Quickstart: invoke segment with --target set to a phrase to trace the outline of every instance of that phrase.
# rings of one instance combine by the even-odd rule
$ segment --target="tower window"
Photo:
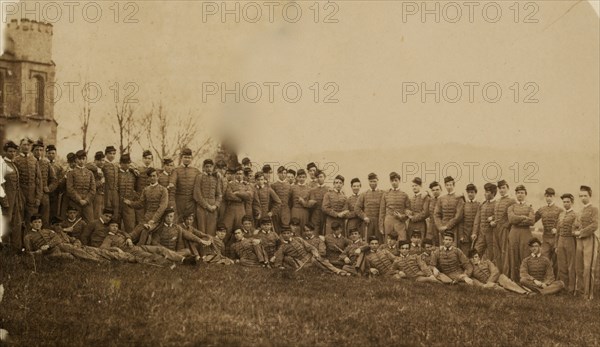
[[[44,114],[44,107],[45,85],[44,80],[41,76],[37,75],[35,76],[34,76],[36,84],[35,105],[35,113],[39,116],[43,116]]]

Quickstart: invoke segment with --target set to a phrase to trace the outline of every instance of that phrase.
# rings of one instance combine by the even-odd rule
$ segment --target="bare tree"
[[[89,142],[89,147],[88,144],[88,139],[90,127],[91,111],[91,106],[89,100],[86,98],[84,98],[84,102],[83,104],[82,111],[79,117],[81,125],[80,130],[81,128],[82,134],[82,147],[85,152],[89,148],[91,148],[93,142],[96,136],[96,133],[92,136]]]
[[[207,134],[201,137],[200,124],[201,118],[191,112],[185,117],[170,117],[166,108],[161,101],[157,106],[153,105],[150,111],[146,113],[142,122],[147,144],[151,149],[157,158],[161,161],[166,158],[173,158],[178,157],[182,148],[190,148],[193,152],[193,161],[196,165],[201,158],[209,152],[213,143],[212,137]],[[141,140],[139,143],[143,147],[144,145]]]
[[[140,120],[137,116],[134,109],[131,104],[123,100],[121,104],[115,103],[115,114],[117,121],[116,129],[113,124],[113,131],[119,134],[119,149],[121,154],[129,153],[133,144],[138,143],[143,133],[145,118]]]

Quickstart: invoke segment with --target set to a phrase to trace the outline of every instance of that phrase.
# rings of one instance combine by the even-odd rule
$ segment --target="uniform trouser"
[[[142,246],[137,246],[141,249],[149,253],[156,254],[162,256],[170,261],[175,262],[181,262],[185,257],[190,255],[192,253],[187,249],[183,249],[178,251],[174,251],[167,248],[163,246],[149,245],[144,245]]]
[[[145,227],[144,223],[139,223],[141,224],[136,225],[132,231],[130,232],[131,238],[133,243],[139,246],[151,244],[151,232],[154,230],[149,230]]]
[[[124,250],[132,255],[133,255],[135,262],[140,263],[145,263],[161,265],[169,265],[170,261],[163,256],[162,255],[149,252],[138,246],[134,246]]]
[[[343,218],[336,218],[329,216],[327,216],[325,226],[325,235],[329,235],[332,234],[332,229],[331,227],[333,222],[337,222],[341,225],[342,229],[342,235],[346,235],[345,224],[345,219]]]
[[[494,258],[494,262],[497,267],[501,273],[508,273],[508,269],[504,267],[505,263],[505,260],[508,247],[508,235],[509,229],[500,227],[494,231],[494,252],[493,250]]]
[[[280,209],[277,212],[273,217],[273,225],[274,229],[277,233],[281,233],[282,227],[285,226],[289,226],[291,218],[291,210],[289,206],[287,205],[281,205]]]
[[[193,199],[192,195],[176,195],[175,199],[176,209],[177,215],[179,220],[182,221],[184,217],[188,215],[196,212],[196,205]]]
[[[494,261],[494,234],[493,229],[488,229],[490,230],[481,231],[475,243],[475,248],[481,256],[491,261]]]
[[[113,189],[107,189],[105,190],[104,199],[104,207],[107,208],[113,209],[115,212],[118,208],[119,204],[119,198],[118,191]]]
[[[31,229],[30,224],[31,216],[38,214],[39,209],[39,205],[34,205],[34,202],[32,201],[23,200],[24,212],[24,217],[23,221],[25,226],[25,230],[29,230]]]
[[[234,203],[230,203],[226,212],[224,222],[228,234],[232,235],[231,234],[235,229],[241,228],[242,224],[242,219],[246,213],[244,203],[236,202]]]
[[[42,196],[41,202],[38,211],[42,218],[43,228],[44,226],[46,228],[50,226],[50,202],[49,195],[45,192]]]
[[[144,210],[142,209],[134,209],[135,219],[136,225],[145,222],[144,215]]]
[[[531,231],[529,227],[520,227],[512,226],[508,236],[508,249],[507,256],[505,260],[505,269],[506,275],[514,281],[518,283],[520,276],[520,266],[523,259],[527,257],[530,252],[528,244],[532,237]]]
[[[392,232],[396,232],[398,236],[398,240],[407,240],[406,223],[391,215],[386,215],[384,219],[384,238]]]
[[[458,282],[464,282],[464,276],[463,278],[464,273],[463,272],[455,271],[456,272],[444,273],[444,275],[445,275],[453,281]]]
[[[444,284],[452,284],[453,282],[452,278],[451,278],[445,274],[444,274],[440,272],[436,277],[438,281],[442,282]]]
[[[122,224],[125,232],[130,233],[133,231],[136,226],[136,222],[135,209],[132,207],[128,206],[121,201],[119,205],[119,209],[115,218],[118,221]]]
[[[300,230],[303,231],[304,229],[305,224],[309,221],[309,212],[306,208],[298,207],[293,207],[291,210],[291,218],[297,218],[300,222]],[[295,235],[298,236],[303,236],[301,235]]]
[[[361,237],[363,237],[366,242],[370,236],[374,236],[378,237],[380,243],[384,242],[384,235],[380,231],[379,220],[379,216],[367,216],[369,219],[369,224],[362,222],[362,227],[363,228],[359,229]]]
[[[546,257],[552,261],[555,276],[558,276],[558,265],[556,249],[556,236],[554,235],[544,233],[542,238],[541,255]]]
[[[342,273],[347,271],[334,267],[327,259],[323,258],[316,259],[318,258],[313,257],[304,260],[300,260],[290,257],[286,256],[284,259],[284,264],[288,267],[296,269],[309,267],[314,266],[322,271],[329,272],[337,274]]]
[[[598,260],[598,252],[599,244],[597,236],[593,235],[586,238],[577,238],[576,255],[576,291],[584,294],[586,298],[592,299],[593,295],[595,278],[595,271]]]
[[[420,273],[414,276],[408,276],[404,271],[400,270],[399,274],[400,278],[409,280],[413,280],[417,282],[425,282],[436,283],[440,283],[440,282],[437,278],[433,278],[425,275],[424,273]]]
[[[325,218],[326,216],[322,210],[321,211],[321,206],[316,206],[312,211],[310,215],[310,221],[313,225],[315,228],[315,235],[324,235]]]
[[[48,194],[49,200],[49,212],[50,216],[61,216],[60,211],[60,195],[61,194],[56,191],[55,191]]]
[[[218,210],[211,212],[199,206],[196,209],[197,226],[199,230],[204,232],[214,237],[216,233],[216,227],[218,216]]]
[[[457,246],[467,257],[471,249],[471,242],[468,240],[464,240],[462,241],[458,240],[458,244]]]
[[[353,265],[344,265],[343,267],[342,265],[342,270],[349,273],[353,275],[358,275],[359,273],[357,268]]]
[[[104,195],[98,194],[97,193],[94,197],[93,203],[94,215],[94,219],[98,219],[102,214],[104,208],[104,204],[105,198],[104,200]]]
[[[226,201],[222,201],[217,211],[218,211],[218,222],[220,223],[224,223],[226,213],[228,204],[227,203]]]
[[[21,198],[16,198],[8,208],[7,210],[2,209],[2,213],[3,213],[1,222],[3,223],[0,227],[0,233],[2,238],[2,242],[9,242],[13,250],[20,251],[24,246],[24,237],[25,235],[23,227],[23,214],[24,214],[22,202]]]
[[[428,227],[427,226],[427,231],[425,239],[431,239],[433,242],[434,246],[438,246],[440,245],[439,238],[439,232],[436,227],[433,219],[428,217],[427,221]]]
[[[100,254],[89,247],[82,246],[78,247],[68,243],[62,243],[54,247],[50,251],[49,256],[56,258],[76,258],[98,262],[104,262],[107,260],[103,257]],[[70,255],[71,257],[64,255],[66,254]]]
[[[88,203],[84,206],[79,205],[79,204],[72,200],[69,200],[69,205],[78,209],[83,220],[87,223],[91,223],[94,219],[94,213],[93,204],[89,203]]]
[[[526,294],[530,291],[522,287],[510,279],[506,275],[501,274],[498,279],[493,289],[502,289],[521,294]],[[474,285],[483,287],[485,284],[473,278]]]
[[[576,274],[575,260],[576,258],[576,239],[572,236],[565,237],[563,236],[559,236],[556,246],[556,251],[558,270],[558,279],[564,283],[569,293],[571,293],[575,290]]]
[[[544,288],[541,288],[535,285],[534,281],[527,279],[521,279],[520,283],[525,287],[535,292],[539,293],[543,295],[549,295],[557,293],[564,288],[564,283],[561,281],[554,281]]]

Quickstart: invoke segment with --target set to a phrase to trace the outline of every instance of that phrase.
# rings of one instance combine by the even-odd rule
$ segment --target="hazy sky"
[[[60,125],[59,138],[77,133],[77,120],[81,101],[69,102],[65,82],[93,81],[102,88],[103,96],[93,107],[93,131],[102,134],[95,147],[117,140],[110,127],[114,114],[114,82],[120,83],[120,98],[135,89],[124,89],[127,83],[136,84],[139,113],[162,100],[173,117],[192,115],[209,119],[207,129],[224,124],[239,141],[242,151],[260,160],[298,155],[303,152],[385,148],[454,142],[467,144],[545,150],[555,147],[598,152],[599,132],[599,58],[598,16],[589,2],[537,1],[535,7],[510,8],[511,2],[499,2],[503,14],[492,24],[496,8],[488,8],[487,17],[481,13],[486,1],[475,8],[472,24],[466,6],[458,23],[451,23],[455,9],[441,7],[439,24],[431,14],[422,21],[420,9],[411,7],[421,2],[363,1],[320,3],[317,22],[314,2],[297,2],[303,13],[297,23],[288,23],[282,15],[282,6],[275,7],[273,24],[268,22],[269,8],[256,1],[262,11],[262,21],[249,23],[256,11],[242,2],[240,24],[230,14],[223,24],[218,7],[214,16],[207,14],[222,2],[166,1],[137,1],[133,7],[120,2],[118,24],[112,2],[97,2],[87,8],[89,17],[95,16],[96,3],[103,11],[97,23],[85,19],[81,9],[86,3],[76,7],[70,24],[67,7],[59,1],[63,15],[54,25],[54,60],[57,66],[56,82],[63,87],[63,97],[56,103],[55,114]],[[225,103],[221,102],[221,91],[203,98],[203,83],[233,89],[236,82],[240,84],[240,103],[234,102],[235,95],[228,95]],[[421,89],[403,99],[403,92],[413,87],[434,89],[439,82],[440,102],[431,93],[423,103]],[[79,145],[78,134],[58,144],[70,151]],[[244,100],[254,98],[259,85],[262,98],[255,103]],[[303,94],[296,103],[291,102],[298,86]],[[491,102],[498,87],[503,95],[498,102]],[[295,17],[295,8],[288,4],[288,19]],[[338,103],[323,102],[331,92]],[[269,85],[274,89],[273,102],[268,101]],[[474,100],[469,102],[469,85],[473,86]],[[338,23],[323,23],[329,14]],[[138,23],[123,23],[130,16]],[[489,89],[484,99],[482,89],[485,84]],[[281,90],[288,85],[286,101]],[[524,103],[528,96],[538,103]],[[463,95],[457,98],[457,85]],[[41,6],[38,16],[45,17]],[[48,17],[53,9],[46,8]]]

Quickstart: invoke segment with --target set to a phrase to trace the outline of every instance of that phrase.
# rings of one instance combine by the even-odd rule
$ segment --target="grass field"
[[[294,273],[283,271],[214,265],[192,267],[178,266],[173,269],[131,264],[102,265],[78,261],[54,263],[38,257],[34,264],[32,257],[1,254],[0,259],[1,271],[0,280],[6,291],[0,307],[0,327],[9,331],[9,345],[28,346],[58,345],[63,346],[291,346],[391,346],[404,345],[517,346],[522,345],[549,346],[600,345],[600,300],[587,301],[564,294],[553,297],[527,297],[472,288],[465,285],[447,286],[394,281],[386,278],[346,278],[323,274],[310,268]]]

